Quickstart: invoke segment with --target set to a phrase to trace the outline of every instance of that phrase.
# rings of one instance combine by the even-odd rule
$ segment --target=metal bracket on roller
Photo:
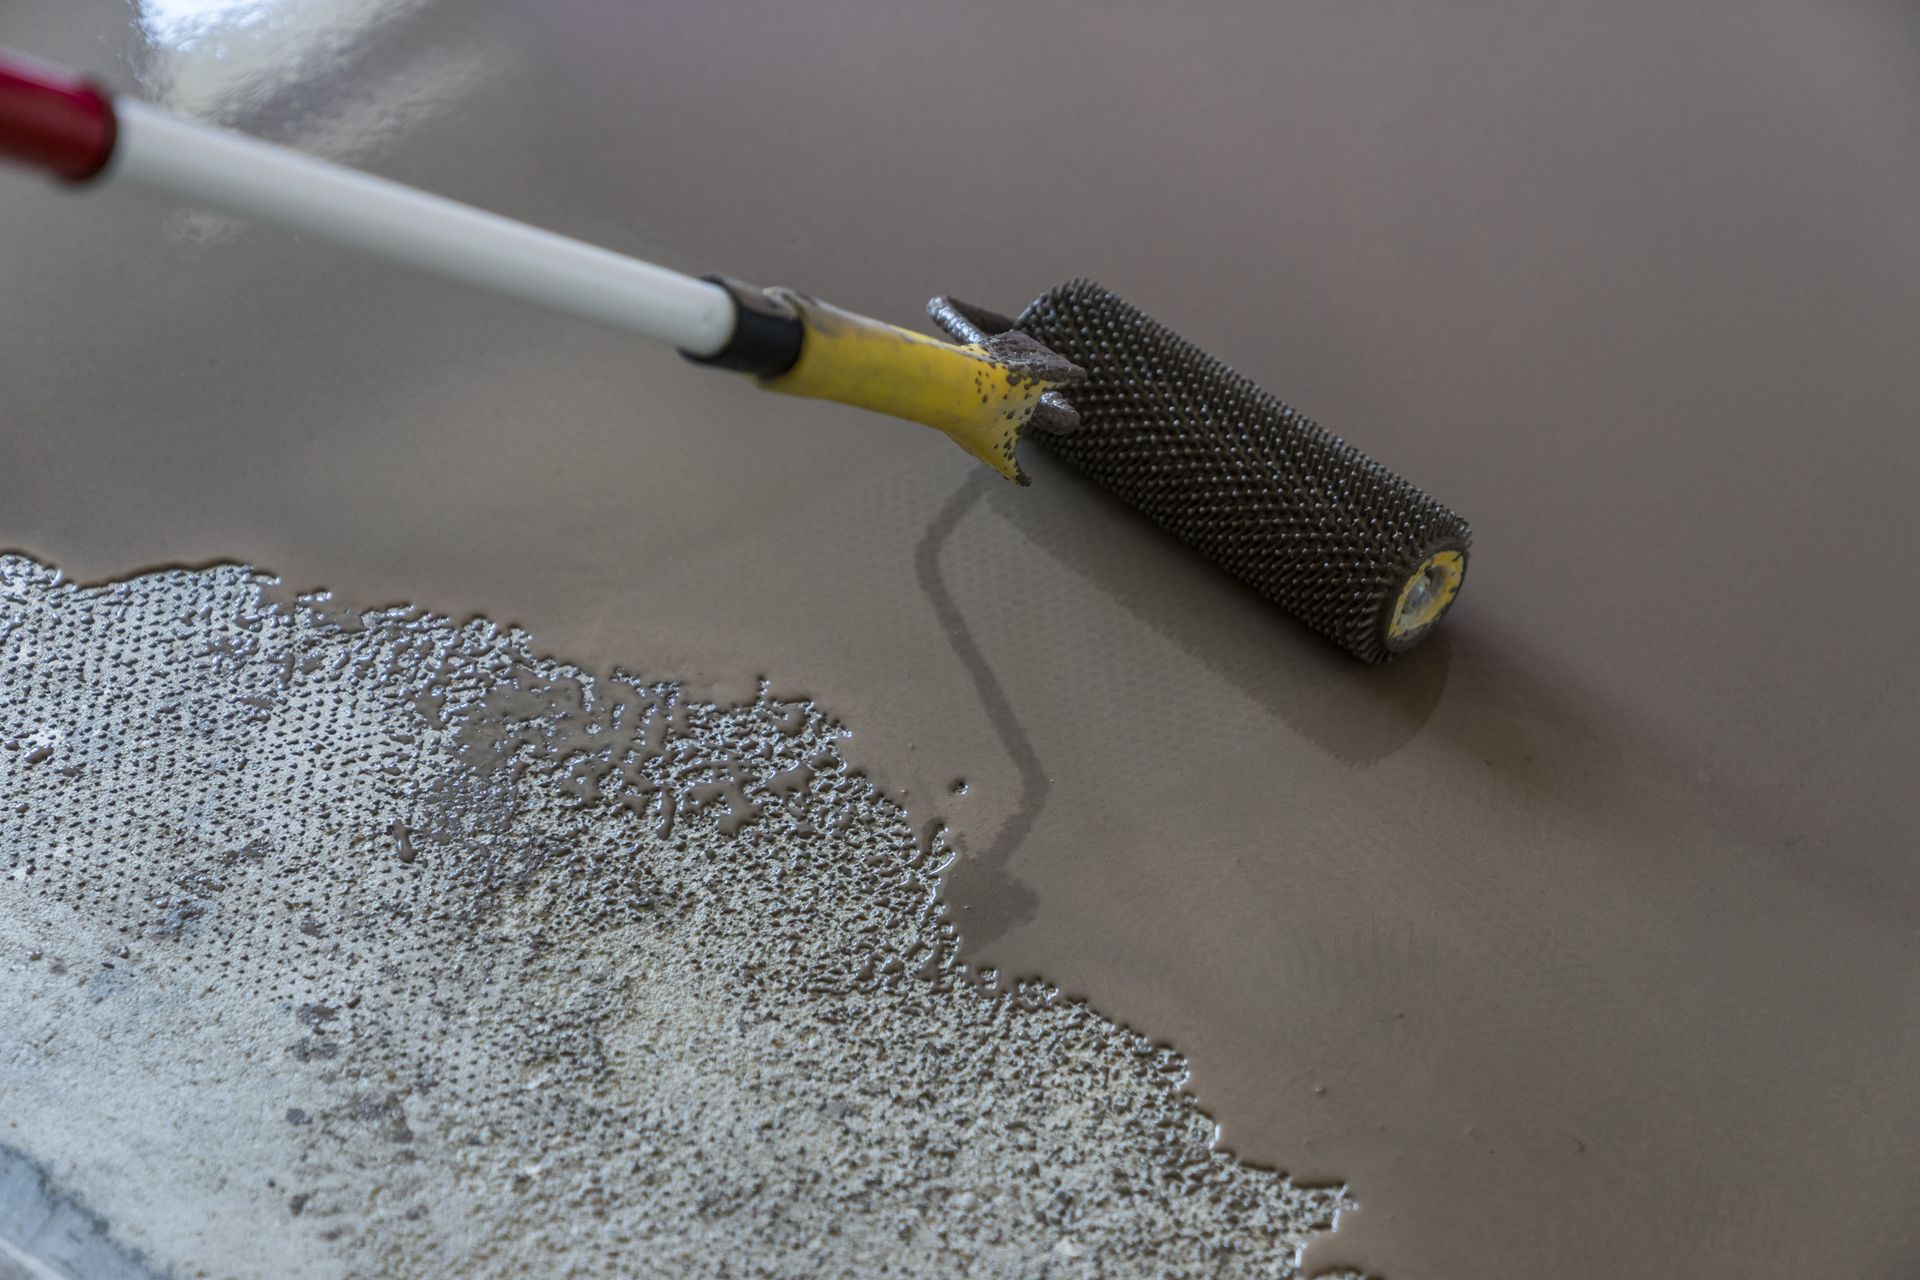
[[[1014,320],[994,311],[964,302],[947,294],[930,299],[926,309],[930,318],[957,342],[1003,350],[1027,347],[1037,348],[1065,364],[1065,360],[1017,329]],[[1054,390],[1043,393],[1026,426],[1051,436],[1063,436],[1078,431],[1081,425],[1080,416],[1062,392]],[[1083,381],[1085,374],[1071,381]]]
[[[943,296],[928,304],[931,317],[957,340],[977,344],[1020,332],[1088,372],[1067,396],[1049,389],[1029,419],[1049,449],[1268,598],[1361,659],[1376,663],[1411,648],[1433,632],[1462,589],[1469,555],[1470,530],[1457,514],[1111,292],[1079,279],[1050,289],[1014,319]]]

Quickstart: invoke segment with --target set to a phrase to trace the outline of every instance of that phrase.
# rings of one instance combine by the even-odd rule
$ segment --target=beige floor
[[[904,323],[936,291],[1011,308],[1067,276],[1094,276],[1382,459],[1475,522],[1477,551],[1460,606],[1434,644],[1387,670],[1357,668],[1038,454],[1030,490],[997,484],[933,434],[769,396],[623,339],[126,192],[70,196],[0,174],[0,541],[91,582],[165,563],[248,562],[361,606],[409,605],[526,626],[539,652],[745,696],[809,697],[853,730],[841,753],[958,857],[940,883],[967,958],[1084,994],[1103,1017],[1179,1047],[1226,1148],[1264,1165],[1349,1185],[1358,1207],[1308,1257],[1394,1276],[1895,1273],[1920,1270],[1920,1088],[1912,773],[1920,748],[1909,516],[1920,477],[1920,402],[1916,19],[1898,0],[1757,0],[1194,5],[365,0],[276,4],[22,0],[0,7],[0,41],[99,71],[127,91],[674,265],[800,287]],[[659,802],[623,779],[608,799]]]

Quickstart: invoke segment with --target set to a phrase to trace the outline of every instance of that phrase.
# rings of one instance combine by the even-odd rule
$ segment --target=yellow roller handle
[[[933,427],[1008,479],[1027,483],[1014,454],[1019,431],[1031,420],[1045,393],[1083,379],[1083,371],[1024,337],[1002,347],[946,342],[848,311],[788,290],[774,289],[767,294],[797,312],[804,329],[797,361],[784,373],[756,379],[763,388],[781,393],[836,401]]]

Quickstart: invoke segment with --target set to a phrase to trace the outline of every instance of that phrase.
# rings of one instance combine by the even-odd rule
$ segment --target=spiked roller
[[[1377,663],[1420,642],[1450,607],[1464,579],[1471,531],[1462,517],[1108,290],[1078,279],[1046,292],[1014,321],[949,299],[935,298],[929,313],[956,338],[975,343],[1005,328],[1021,331],[1086,372],[1085,383],[1044,397],[1059,409],[1064,394],[1078,416],[1037,413],[1029,424],[1049,448],[1306,624],[1364,660]]]

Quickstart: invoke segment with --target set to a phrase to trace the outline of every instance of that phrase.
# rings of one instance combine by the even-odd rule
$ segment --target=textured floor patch
[[[530,656],[518,636],[396,612],[358,617],[284,600],[241,569],[162,573],[104,588],[77,590],[31,560],[0,560],[0,1137],[103,1219],[116,1241],[175,1274],[1288,1275],[1294,1250],[1344,1203],[1212,1149],[1213,1126],[1180,1091],[1182,1060],[1041,986],[1000,993],[966,975],[933,895],[944,856],[838,757],[838,728],[807,703],[703,706],[667,684],[593,680]]]

